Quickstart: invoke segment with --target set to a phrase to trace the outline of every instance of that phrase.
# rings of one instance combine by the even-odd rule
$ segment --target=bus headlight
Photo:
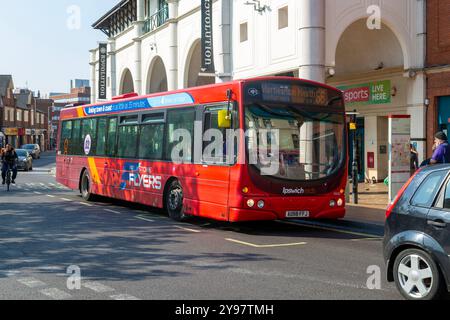
[[[263,200],[259,200],[261,201],[258,201],[257,205],[259,209],[263,209],[265,205],[265,202]]]
[[[339,207],[343,206],[343,200],[341,199],[340,198],[337,202],[337,204]]]
[[[331,208],[335,207],[336,206],[336,202],[333,200],[331,200],[329,204]]]
[[[248,207],[252,208],[255,204],[255,201],[252,199],[248,200],[247,203]]]

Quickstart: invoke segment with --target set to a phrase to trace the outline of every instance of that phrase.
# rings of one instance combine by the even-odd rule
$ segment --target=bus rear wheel
[[[83,173],[81,180],[80,187],[81,194],[83,199],[86,201],[92,201],[94,200],[94,196],[91,192],[91,179],[88,171],[86,169]]]
[[[166,202],[165,204],[170,218],[176,221],[185,221],[188,217],[184,214],[183,201],[183,190],[181,185],[178,180],[173,180],[170,184],[167,189],[165,197]]]

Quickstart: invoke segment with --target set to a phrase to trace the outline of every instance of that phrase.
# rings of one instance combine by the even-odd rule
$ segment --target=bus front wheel
[[[166,208],[168,212],[170,218],[176,221],[184,221],[188,217],[184,214],[183,201],[183,190],[181,185],[178,180],[173,180],[170,184],[167,189],[165,197],[166,203]]]
[[[91,179],[88,170],[85,170],[83,173],[81,180],[80,187],[81,194],[83,199],[86,201],[90,201],[94,200],[94,196],[91,192]]]

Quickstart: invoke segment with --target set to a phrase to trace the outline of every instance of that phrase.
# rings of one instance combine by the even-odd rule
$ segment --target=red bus
[[[341,91],[320,83],[285,77],[265,77],[142,96],[131,94],[118,97],[108,102],[63,109],[58,134],[57,167],[57,182],[80,192],[87,202],[97,195],[139,203],[152,207],[165,208],[174,220],[183,220],[190,215],[231,222],[299,218],[315,218],[338,219],[345,216],[345,192],[347,176],[347,149],[345,107]],[[204,137],[208,131],[223,133],[228,137],[221,142],[217,137]],[[174,154],[180,155],[176,162],[172,159]],[[177,134],[182,129],[188,136]]]

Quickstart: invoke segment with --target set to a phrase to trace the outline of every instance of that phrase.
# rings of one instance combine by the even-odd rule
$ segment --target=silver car
[[[40,151],[40,146],[37,144],[26,144],[21,147],[21,149],[27,150],[33,158],[34,159],[40,159],[41,149]]]

